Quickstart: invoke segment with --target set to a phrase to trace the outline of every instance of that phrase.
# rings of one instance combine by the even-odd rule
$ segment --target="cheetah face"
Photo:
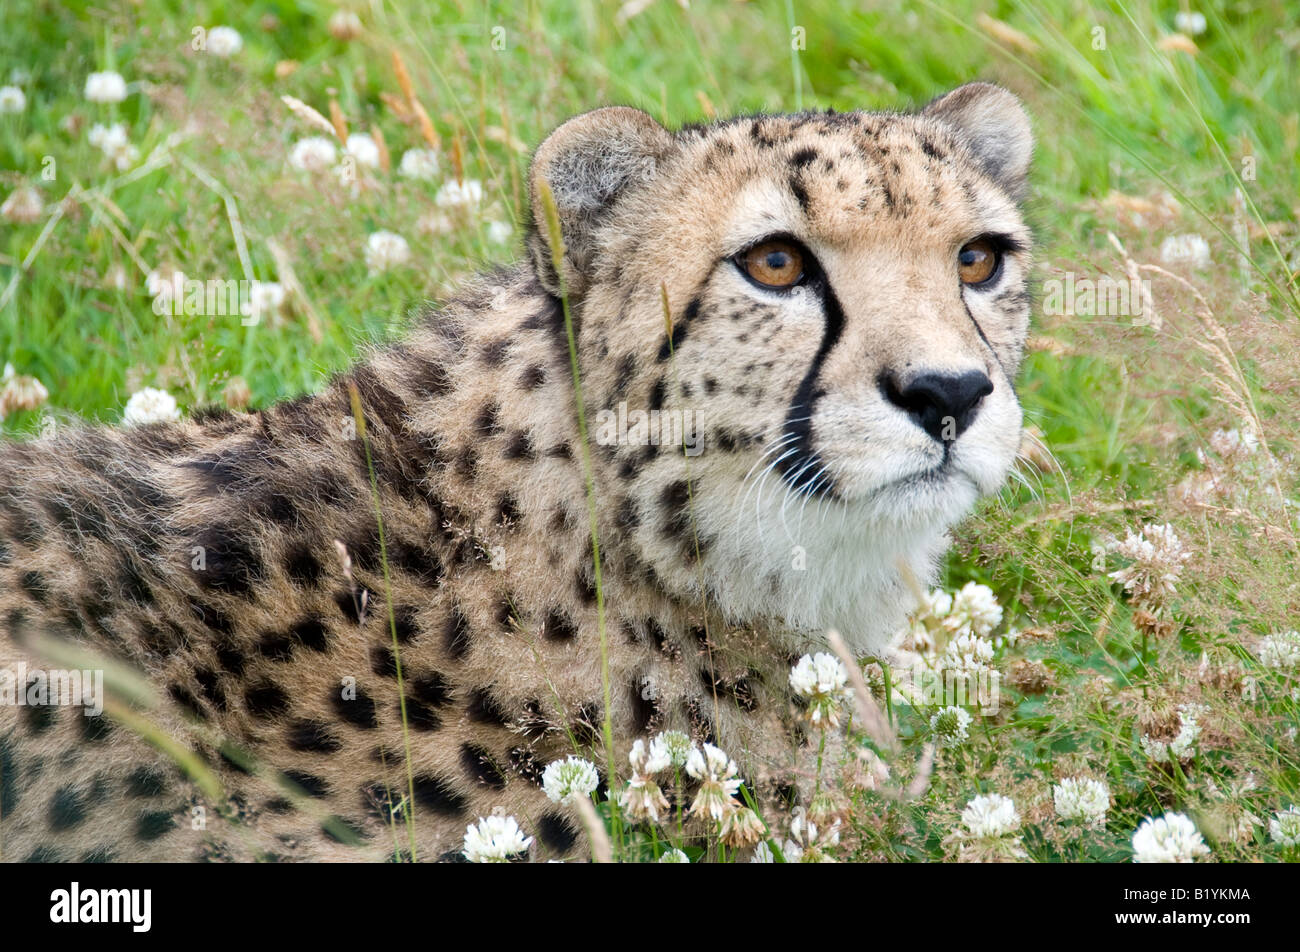
[[[888,585],[899,556],[923,569],[942,549],[942,534],[982,495],[998,490],[1014,461],[1022,427],[1014,385],[1028,323],[1028,232],[1019,209],[1032,146],[1028,121],[1016,98],[998,87],[972,83],[937,100],[918,115],[851,113],[743,118],[671,134],[634,109],[601,110],[570,122],[545,142],[534,165],[534,187],[547,180],[560,210],[567,252],[559,275],[535,245],[539,268],[577,300],[581,356],[609,402],[691,412],[705,449],[694,466],[695,532],[709,543],[701,556],[716,596],[738,587],[728,573],[765,571],[760,588],[785,594],[780,613],[809,625],[836,624],[833,593],[796,593],[809,582],[783,582],[789,550],[821,555],[836,586],[861,587],[868,576]],[[645,538],[641,547],[661,573],[669,564],[665,540]]]

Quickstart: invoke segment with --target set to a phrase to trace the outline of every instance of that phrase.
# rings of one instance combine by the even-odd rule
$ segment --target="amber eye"
[[[803,255],[799,248],[787,241],[774,240],[759,244],[742,253],[739,259],[741,266],[751,279],[763,286],[778,289],[793,287],[803,277],[804,267]]]
[[[997,270],[999,258],[998,251],[991,242],[985,239],[978,239],[964,245],[959,252],[959,272],[961,281],[965,284],[972,285],[979,284],[989,279]]]

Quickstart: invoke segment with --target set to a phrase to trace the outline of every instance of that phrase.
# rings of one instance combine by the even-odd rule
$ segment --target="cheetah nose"
[[[962,373],[950,374],[930,372],[918,374],[901,383],[893,373],[882,374],[880,385],[885,397],[908,414],[914,422],[936,440],[943,442],[955,441],[975,421],[982,399],[993,391],[993,383],[983,371],[971,370]]]

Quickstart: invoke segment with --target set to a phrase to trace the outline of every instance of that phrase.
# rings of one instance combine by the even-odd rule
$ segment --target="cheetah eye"
[[[990,280],[999,271],[1000,255],[994,244],[987,239],[981,238],[968,243],[961,248],[958,255],[960,280],[967,285],[980,285]]]
[[[804,276],[804,257],[802,251],[791,242],[778,239],[762,242],[741,253],[736,262],[752,280],[761,286],[774,289],[785,289],[795,286]]]

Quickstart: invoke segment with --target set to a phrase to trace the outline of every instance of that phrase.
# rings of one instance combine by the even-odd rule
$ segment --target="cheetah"
[[[904,575],[932,578],[952,525],[1005,480],[1018,451],[1022,418],[1014,384],[1028,327],[1030,234],[1021,214],[1033,141],[1024,107],[1002,87],[974,82],[913,113],[835,112],[745,116],[670,131],[636,108],[606,107],[571,118],[541,142],[529,170],[530,225],[521,262],[483,277],[313,393],[250,412],[200,411],[183,422],[65,429],[0,450],[0,671],[9,671],[9,702],[0,705],[0,849],[7,860],[457,860],[466,825],[498,808],[518,818],[539,857],[581,857],[586,836],[574,812],[548,800],[539,781],[547,764],[576,752],[601,764],[602,792],[609,793],[602,736],[607,713],[618,764],[635,738],[672,728],[726,747],[763,804],[787,797],[802,732],[788,690],[789,665],[835,628],[861,657],[884,652],[910,606]],[[15,701],[15,671],[42,667],[105,671],[104,710]],[[546,223],[557,222],[563,245],[555,255]]]

